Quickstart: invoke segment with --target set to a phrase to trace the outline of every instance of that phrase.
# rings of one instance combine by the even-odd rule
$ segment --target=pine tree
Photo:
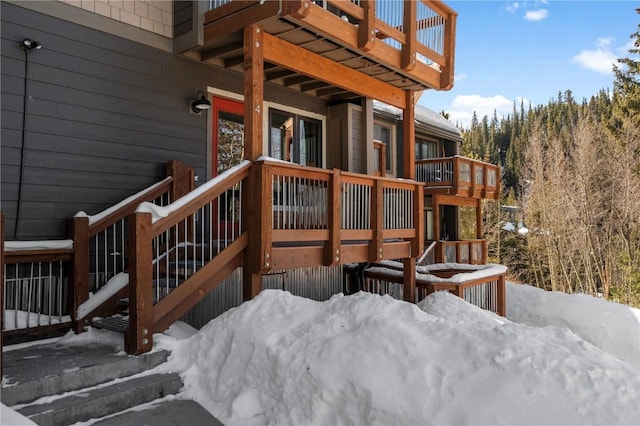
[[[620,66],[614,65],[614,73],[615,77],[613,94],[614,102],[614,108],[613,127],[618,129],[625,118],[629,118],[633,124],[640,125],[640,23],[635,33],[631,34],[630,38],[634,40],[633,46],[629,51],[630,56],[618,59]],[[640,7],[635,11],[640,15]]]

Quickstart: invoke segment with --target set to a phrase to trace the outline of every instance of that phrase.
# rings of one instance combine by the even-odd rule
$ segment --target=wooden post
[[[373,233],[372,240],[369,245],[369,262],[376,262],[383,259],[383,226],[384,204],[383,184],[382,180],[376,179],[372,188],[371,203],[371,225]]]
[[[499,276],[497,286],[497,313],[505,318],[507,314],[506,301],[506,280],[504,274]]]
[[[264,48],[262,27],[256,25],[252,25],[245,28],[243,49],[244,57],[244,103],[245,107],[244,120],[245,159],[255,161],[262,155],[263,145],[263,135],[262,131],[264,102]],[[251,237],[243,256],[243,300],[247,301],[256,296],[261,290],[261,274],[262,256],[270,256],[263,261],[271,265],[270,253],[262,253],[263,246],[262,209],[266,208],[261,192],[261,183],[262,167],[254,165],[247,180],[247,190],[243,195],[243,223]]]
[[[476,179],[476,162],[472,161],[470,164],[471,190],[470,197],[475,197],[476,195],[477,186]]]
[[[272,187],[266,188],[267,182],[265,175],[268,171],[268,166],[263,163],[254,163],[247,179],[247,188],[243,193],[242,206],[243,224],[250,238],[243,256],[243,301],[247,301],[258,295],[262,288],[262,276],[261,271],[271,269],[272,265],[271,252],[271,231]]]
[[[449,13],[445,15],[444,42],[444,57],[450,59],[442,70],[440,77],[440,86],[441,90],[448,90],[453,86],[454,80],[454,64],[455,60],[454,56],[455,48],[456,20],[457,14],[453,13]]]
[[[255,161],[262,155],[263,145],[263,136],[262,131],[264,102],[264,70],[263,33],[261,27],[257,25],[252,25],[244,29],[244,44],[243,48],[244,56],[244,96],[245,114],[244,118],[245,148],[245,158],[251,161]]]
[[[375,0],[360,0],[360,6],[363,10],[364,14],[364,18],[358,23],[358,47],[364,51],[372,50],[376,40],[375,29],[375,11],[376,9]]]
[[[186,166],[183,162],[175,160],[166,162],[166,175],[173,177],[173,179],[170,190],[170,201],[172,202],[192,191],[195,187],[195,172],[193,168]]]
[[[4,212],[0,212],[0,378],[2,375],[2,368],[3,364],[2,361],[3,343],[4,321],[4,315],[5,311],[4,306],[4,253],[5,227],[5,217]]]
[[[341,254],[341,218],[340,214],[341,210],[341,169],[334,169],[328,184],[327,207],[327,225],[329,233],[329,238],[325,245],[325,265],[330,266],[334,266],[340,264]]]
[[[406,38],[406,43],[402,46],[401,57],[401,67],[405,70],[410,71],[414,69],[416,65],[417,35],[417,1],[404,1],[404,8],[403,31]]]
[[[404,139],[403,154],[403,177],[407,179],[415,179],[416,174],[415,157],[415,93],[412,91],[406,91],[406,105],[403,114],[403,135]],[[404,2],[407,3],[415,3],[413,2]]]
[[[125,351],[130,354],[139,354],[150,351],[153,345],[152,336],[154,328],[153,323],[153,300],[152,281],[153,277],[152,258],[152,218],[150,213],[135,213],[129,217],[128,231],[129,294],[130,303],[129,328],[125,335]]]
[[[403,259],[403,296],[404,300],[412,303],[416,303],[416,258],[414,257]]]
[[[412,257],[417,258],[424,252],[425,229],[424,202],[424,186],[421,184],[417,184],[414,193],[414,224],[416,235],[412,245]]]
[[[89,299],[89,276],[90,272],[89,263],[90,250],[89,243],[89,217],[75,217],[71,219],[71,237],[73,240],[73,263],[71,275],[71,315],[73,323],[73,328],[76,333],[82,332],[85,325],[77,315],[78,309],[83,303]]]

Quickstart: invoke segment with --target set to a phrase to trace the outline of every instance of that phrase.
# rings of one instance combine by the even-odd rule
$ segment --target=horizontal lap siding
[[[164,177],[164,163],[169,160],[180,160],[196,168],[196,174],[206,176],[207,118],[189,113],[189,101],[196,93],[224,76],[216,76],[211,67],[133,42],[2,2],[1,43],[2,71],[2,148],[1,157],[2,209],[7,217],[7,238],[13,238],[17,206],[22,137],[25,55],[19,44],[27,36],[42,43],[43,49],[30,52],[24,167],[20,232],[18,239],[65,238],[67,219],[82,209],[92,215]]]

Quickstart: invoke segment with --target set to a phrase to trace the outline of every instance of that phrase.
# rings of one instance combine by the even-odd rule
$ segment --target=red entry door
[[[241,102],[218,97],[213,97],[212,102],[212,121],[213,125],[212,138],[212,178],[235,166],[241,162],[244,156],[244,104]]]

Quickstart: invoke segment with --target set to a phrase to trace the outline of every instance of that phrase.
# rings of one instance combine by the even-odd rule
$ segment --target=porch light
[[[199,98],[196,100],[191,102],[191,108],[194,113],[200,113],[201,111],[210,109],[212,106],[211,102],[207,99],[202,91],[198,91],[196,95]]]
[[[38,50],[42,48],[42,44],[40,42],[32,40],[32,39],[27,38],[22,41],[22,45],[24,49],[29,50],[35,49]]]

